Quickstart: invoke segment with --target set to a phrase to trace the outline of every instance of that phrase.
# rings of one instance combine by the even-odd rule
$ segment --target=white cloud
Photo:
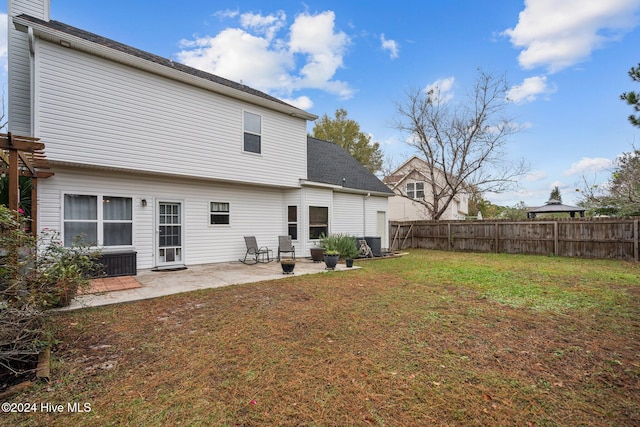
[[[540,181],[548,177],[546,173],[542,171],[537,170],[531,172],[523,177],[523,180],[526,181],[531,182],[535,182]]]
[[[215,16],[222,20],[223,19],[234,18],[238,16],[240,11],[236,10],[226,9],[227,10],[219,11],[213,14]]]
[[[519,103],[531,102],[537,99],[538,96],[542,94],[547,94],[554,93],[557,89],[554,87],[550,87],[547,83],[547,76],[534,76],[536,77],[525,78],[521,85],[515,85],[507,92],[507,99],[512,102]]]
[[[514,207],[521,202],[524,202],[525,206],[533,206],[537,204],[532,202],[532,200],[541,198],[545,192],[548,193],[548,190],[540,191],[525,189],[516,190],[499,193],[491,193],[489,192],[485,194],[486,199],[492,203],[497,205]]]
[[[273,39],[277,33],[286,23],[286,15],[284,11],[279,11],[275,14],[265,16],[257,14],[249,13],[242,14],[240,17],[240,22],[243,27],[254,31],[258,34],[264,35],[268,41]]]
[[[296,88],[313,88],[325,90],[347,100],[353,93],[347,84],[343,82],[331,80],[337,69],[343,66],[343,57],[346,52],[346,47],[351,43],[349,38],[344,32],[335,32],[334,24],[335,16],[334,12],[328,11],[316,15],[302,14],[298,15],[291,27],[290,34],[289,48],[292,54],[301,54],[306,56],[307,62],[300,71],[302,77],[296,84]]]
[[[395,59],[399,57],[399,47],[398,43],[394,40],[387,40],[384,35],[382,33],[380,37],[382,49],[384,50],[388,50],[392,59]]]
[[[295,98],[291,94],[302,89],[318,89],[338,96],[343,99],[349,99],[355,93],[348,83],[334,79],[337,70],[343,66],[343,58],[351,41],[346,34],[335,29],[335,15],[331,10],[313,15],[306,13],[298,14],[288,29],[286,15],[282,11],[269,15],[249,13],[237,14],[232,11],[224,11],[216,15],[227,18],[238,17],[241,28],[228,28],[213,36],[196,37],[180,42],[181,51],[175,56],[185,64],[232,80],[238,81],[300,105],[313,105],[308,97]]]
[[[452,100],[454,96],[453,91],[453,86],[455,81],[455,77],[450,77],[446,78],[437,80],[431,84],[426,86],[425,90],[427,93],[432,92],[431,96],[434,102],[442,103],[446,103]]]
[[[636,14],[640,8],[640,0],[525,0],[525,8],[519,15],[518,24],[502,33],[509,37],[513,45],[522,49],[518,58],[521,66],[526,69],[545,67],[552,73],[581,62],[589,58],[592,51],[602,47],[608,42],[618,40],[624,33],[633,29],[638,24]]]
[[[580,161],[573,163],[569,169],[564,172],[564,176],[568,176],[581,175],[587,173],[595,173],[609,169],[613,166],[612,160],[604,158],[591,158],[584,157]]]
[[[313,107],[313,103],[311,99],[309,97],[305,96],[299,96],[301,97],[293,98],[281,98],[282,100],[283,101],[287,103],[303,110],[308,110],[312,108]]]
[[[293,58],[285,51],[271,48],[268,40],[262,37],[257,37],[237,28],[224,30],[214,37],[204,37],[189,41],[181,41],[181,45],[184,49],[176,55],[178,60],[190,66],[261,89],[267,91],[289,86],[292,80],[289,70],[293,67]]]

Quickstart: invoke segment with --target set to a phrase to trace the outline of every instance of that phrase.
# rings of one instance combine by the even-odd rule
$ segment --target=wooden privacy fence
[[[430,221],[390,222],[391,250],[400,250],[411,248],[420,248],[441,250],[552,255],[571,257],[633,260],[639,261],[639,219],[633,218],[607,219],[599,218],[578,219],[503,221],[488,220],[474,221]]]

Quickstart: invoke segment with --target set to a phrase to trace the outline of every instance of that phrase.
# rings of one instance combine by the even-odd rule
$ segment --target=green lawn
[[[436,425],[601,426],[640,425],[640,263],[531,256],[414,251],[401,258],[361,262],[362,270],[307,276],[216,289],[121,305],[56,314],[58,346],[54,349],[51,384],[41,384],[9,399],[13,402],[89,403],[92,411],[78,414],[2,414],[1,425],[191,425],[247,426],[280,425],[340,426],[357,425],[400,426]]]

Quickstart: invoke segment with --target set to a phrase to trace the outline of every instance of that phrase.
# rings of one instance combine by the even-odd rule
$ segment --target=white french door
[[[159,201],[157,204],[157,226],[156,263],[158,267],[169,266],[183,265],[183,227],[182,202],[171,202]]]

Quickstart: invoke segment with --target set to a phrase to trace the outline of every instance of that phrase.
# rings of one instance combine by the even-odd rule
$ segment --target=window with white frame
[[[230,225],[230,204],[227,202],[210,202],[210,225]]]
[[[256,153],[261,154],[261,116],[256,114],[245,111],[244,114],[243,126],[244,130],[243,149],[246,152]]]
[[[298,227],[297,210],[297,206],[293,205],[288,206],[288,233],[292,240],[297,240]]]
[[[321,235],[328,235],[328,222],[329,218],[328,211],[328,207],[309,206],[309,239],[320,239]]]
[[[133,231],[132,198],[126,197],[92,195],[64,194],[63,237],[64,246],[68,247],[75,243],[81,243],[93,246],[103,246],[107,247],[118,246],[131,246],[133,242]]]
[[[406,184],[406,193],[409,198],[416,199],[423,199],[424,197],[424,182],[411,182]]]

